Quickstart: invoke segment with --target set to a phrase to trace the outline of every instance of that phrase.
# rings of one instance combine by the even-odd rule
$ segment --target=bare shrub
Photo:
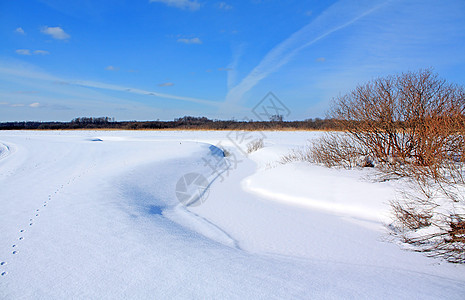
[[[391,204],[396,220],[391,224],[400,238],[405,242],[415,246],[414,250],[425,253],[429,256],[441,257],[450,262],[459,263],[465,263],[465,203],[464,199],[465,191],[465,183],[457,180],[456,168],[449,169],[447,164],[437,173],[425,170],[410,178],[413,188],[403,194],[402,200]]]
[[[374,162],[373,160],[362,147],[354,147],[350,138],[347,134],[330,132],[302,148],[292,149],[291,152],[283,156],[280,161],[282,163],[288,163],[296,161],[308,162],[321,164],[327,167],[341,167],[347,169],[354,167],[374,167]]]
[[[429,231],[421,232],[421,229],[416,232],[411,232],[402,236],[405,242],[416,247],[414,250],[418,252],[422,252],[431,257],[440,257],[452,263],[465,263],[465,221],[462,216],[454,215],[448,215],[441,224],[441,226],[435,225],[432,231],[428,226]]]
[[[393,159],[400,164],[414,164],[422,166],[428,166],[442,160],[446,154],[451,152],[456,153],[463,144],[463,136],[456,133],[464,126],[464,111],[465,93],[463,88],[447,83],[429,70],[423,70],[415,73],[411,72],[399,75],[376,79],[364,85],[359,86],[351,93],[335,99],[330,113],[332,117],[346,129],[352,140],[363,146],[370,154],[382,163],[390,165]],[[392,171],[400,171],[400,175],[408,175],[399,170]]]
[[[304,146],[306,147],[296,149],[292,149],[291,152],[281,157],[280,163],[283,164],[289,163],[297,161],[304,162],[312,162],[314,161],[312,155],[312,150],[310,146]]]
[[[251,153],[256,151],[264,147],[264,144],[263,139],[257,139],[247,144],[247,153]]]
[[[355,141],[348,135],[345,133],[328,133],[312,143],[311,157],[313,162],[322,164],[328,167],[334,167],[336,166],[348,169],[357,166],[368,166],[371,164],[366,149]]]
[[[430,256],[440,256],[451,262],[464,262],[464,255],[465,183],[464,177],[465,155],[465,91],[463,87],[447,83],[429,70],[422,70],[377,79],[359,86],[351,92],[334,100],[329,116],[347,130],[342,134],[327,134],[313,145],[312,160],[330,167],[339,166],[347,168],[355,167],[361,158],[369,157],[385,177],[406,177],[414,186],[404,193],[402,199],[391,204],[395,220],[393,226],[405,242],[416,246],[417,251],[427,252]]]
[[[393,201],[391,204],[396,220],[400,223],[401,227],[407,228],[409,230],[416,230],[432,225],[431,220],[433,216],[432,209],[428,209],[424,207],[420,207],[414,203],[406,203],[397,201]]]

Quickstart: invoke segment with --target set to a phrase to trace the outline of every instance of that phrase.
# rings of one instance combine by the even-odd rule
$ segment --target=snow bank
[[[394,189],[387,183],[377,183],[367,180],[365,171],[355,170],[340,170],[311,165],[307,163],[293,163],[257,173],[247,178],[243,182],[244,189],[261,197],[289,204],[311,209],[318,209],[341,216],[359,220],[364,220],[381,224],[390,222],[389,213],[389,201],[395,198]]]

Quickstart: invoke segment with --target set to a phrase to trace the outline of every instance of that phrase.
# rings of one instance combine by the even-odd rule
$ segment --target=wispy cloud
[[[50,53],[50,52],[43,50],[35,50],[31,52],[31,50],[29,49],[17,49],[15,52],[20,55],[33,55],[31,54],[38,55],[49,55]]]
[[[25,32],[22,27],[19,27],[15,29],[15,32],[22,35],[25,35]]]
[[[16,103],[0,102],[0,105],[7,106],[14,108],[20,108],[24,107],[37,108],[42,107],[45,106],[38,102],[34,102],[29,104],[21,103]]]
[[[109,90],[126,92],[143,95],[152,96],[169,99],[179,100],[201,104],[213,106],[219,106],[219,103],[217,102],[196,98],[190,97],[178,96],[170,94],[161,93],[145,90],[133,88],[126,87],[98,82],[88,81],[71,81],[70,84],[79,86],[96,88],[101,89]]]
[[[49,55],[50,53],[49,51],[41,50],[37,50],[33,51],[33,54],[38,55]]]
[[[240,101],[245,93],[251,89],[262,80],[290,61],[296,55],[302,50],[327,36],[348,26],[354,23],[360,19],[372,13],[378,9],[388,1],[367,1],[341,0],[331,6],[310,23],[299,30],[283,41],[266,54],[259,64],[237,85],[228,91],[225,102],[228,103],[236,103]]]
[[[315,60],[317,62],[325,62],[326,60],[326,58],[324,57],[320,57]]]
[[[228,4],[225,2],[219,2],[217,5],[217,7],[221,10],[229,10],[233,9],[233,6],[229,4]]]
[[[174,83],[170,82],[166,82],[164,83],[158,84],[158,86],[163,87],[167,87],[174,86]]]
[[[110,71],[118,71],[119,69],[119,68],[112,65],[110,65],[106,67],[105,70]]]
[[[201,5],[197,1],[187,0],[151,0],[148,2],[154,2],[166,4],[166,5],[179,8],[181,9],[185,9],[194,11],[199,9]]]
[[[241,56],[243,55],[244,49],[245,48],[244,43],[233,49],[233,55],[231,63],[229,64],[227,68],[232,70],[228,72],[227,73],[227,86],[228,90],[231,90],[237,83],[237,78],[238,74],[237,70]]]
[[[70,35],[64,31],[61,27],[48,27],[46,26],[40,29],[43,34],[45,34],[49,35],[55,39],[62,40],[66,40],[70,38]]]
[[[14,76],[24,79],[33,79],[49,81],[53,83],[57,83],[64,86],[76,86],[123,92],[156,97],[159,98],[177,100],[212,106],[218,107],[221,103],[214,101],[191,97],[181,96],[171,94],[161,93],[140,89],[92,81],[80,80],[67,80],[42,72],[35,71],[12,67],[4,67],[0,66],[0,74],[8,75],[9,77]]]
[[[15,52],[20,55],[31,55],[31,53],[29,49],[17,49]]]
[[[196,37],[194,38],[181,38],[176,41],[180,43],[191,44],[202,44],[202,42],[200,38]]]

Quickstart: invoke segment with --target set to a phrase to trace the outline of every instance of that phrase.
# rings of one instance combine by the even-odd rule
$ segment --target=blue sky
[[[324,117],[332,99],[375,77],[432,67],[441,77],[458,84],[465,84],[465,1],[343,0],[339,1],[249,0],[245,1],[159,0],[0,0],[0,121],[47,120],[67,121],[79,116],[109,116],[121,120],[168,120],[185,115],[204,116],[214,119],[238,119],[253,118],[252,109],[270,90],[291,110],[288,120]]]

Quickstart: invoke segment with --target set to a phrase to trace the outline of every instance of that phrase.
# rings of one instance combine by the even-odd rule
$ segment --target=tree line
[[[189,130],[342,130],[341,125],[333,119],[328,119],[312,118],[301,121],[284,121],[280,118],[276,117],[269,121],[260,121],[216,120],[212,120],[205,117],[183,116],[172,121],[114,121],[114,118],[108,117],[82,117],[76,118],[69,122],[37,122],[33,121],[17,122],[0,122],[0,130],[65,130],[88,129],[109,129],[132,130],[158,130],[166,129]]]

